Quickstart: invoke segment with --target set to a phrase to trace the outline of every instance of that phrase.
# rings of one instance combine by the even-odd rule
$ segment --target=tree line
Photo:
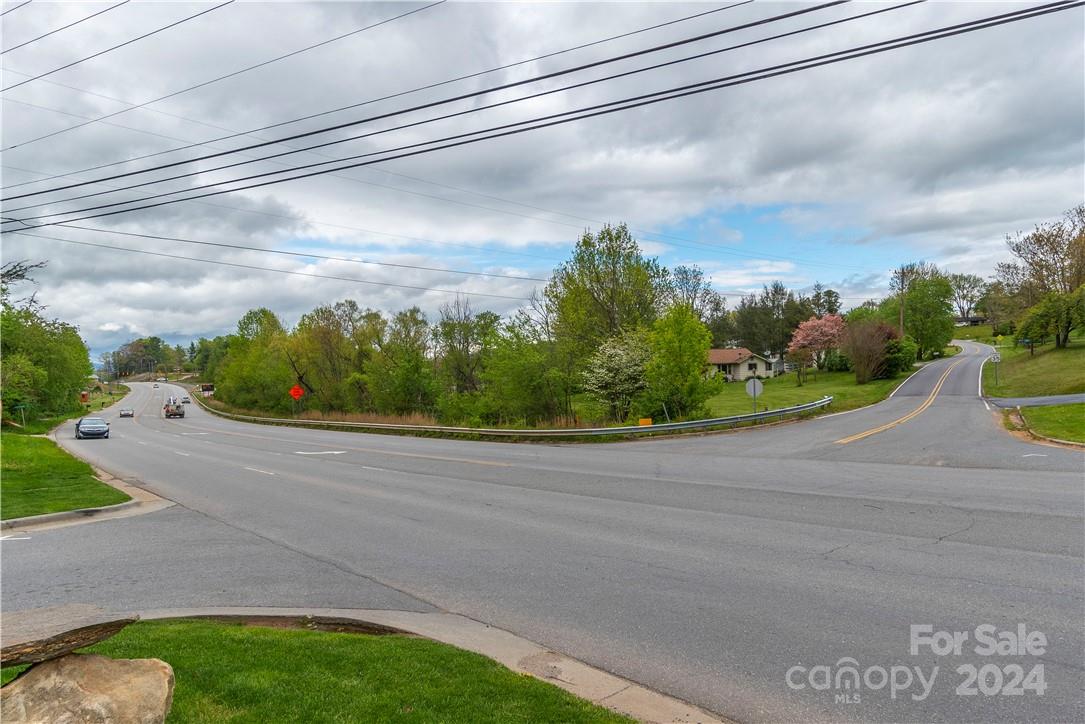
[[[569,259],[555,267],[548,284],[508,318],[475,307],[463,296],[448,302],[431,321],[417,306],[387,316],[349,299],[318,307],[303,315],[291,330],[267,307],[244,314],[233,334],[194,341],[187,350],[168,347],[155,337],[133,341],[110,356],[117,372],[138,371],[140,357],[160,359],[171,354],[216,384],[216,398],[235,407],[289,414],[296,406],[285,392],[296,383],[306,392],[300,404],[302,410],[390,415],[426,414],[448,424],[517,425],[602,423],[640,418],[687,419],[704,414],[706,402],[723,384],[704,375],[709,347],[744,345],[765,354],[783,354],[795,326],[812,315],[839,312],[840,295],[818,284],[810,295],[797,294],[777,282],[728,311],[725,298],[713,290],[703,270],[695,266],[666,267],[644,255],[624,224],[582,234]]]
[[[29,419],[69,413],[80,409],[79,392],[85,388],[89,377],[93,372],[88,350],[75,327],[59,320],[49,318],[33,294],[19,299],[14,298],[14,290],[19,284],[33,281],[31,273],[46,266],[44,262],[10,261],[0,268],[0,384],[4,413],[12,417],[25,417]]]

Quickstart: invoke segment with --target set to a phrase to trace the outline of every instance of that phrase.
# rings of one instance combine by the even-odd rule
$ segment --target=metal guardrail
[[[633,435],[675,431],[692,430],[777,419],[826,407],[833,401],[833,396],[828,396],[813,402],[786,408],[726,417],[640,426],[631,426],[596,428],[541,429],[503,429],[359,422],[259,417],[226,412],[212,408],[198,396],[193,396],[203,408],[213,414],[237,420],[267,424],[281,424],[293,426],[351,428],[408,432],[425,432],[460,435],[537,438],[560,437],[584,437],[614,435]]]

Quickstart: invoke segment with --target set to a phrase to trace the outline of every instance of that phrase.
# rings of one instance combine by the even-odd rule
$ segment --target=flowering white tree
[[[591,396],[608,405],[610,418],[623,421],[629,414],[634,400],[646,387],[645,368],[651,356],[651,352],[645,334],[642,330],[632,330],[605,340],[591,357],[582,375],[584,388]]]

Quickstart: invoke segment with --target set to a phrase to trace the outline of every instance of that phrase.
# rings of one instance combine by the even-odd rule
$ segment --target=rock
[[[173,669],[166,663],[157,659],[114,659],[94,654],[71,654],[33,666],[0,690],[0,717],[6,724],[15,722],[61,724],[159,724],[164,722],[171,705],[174,682]]]
[[[4,666],[39,662],[58,657],[108,638],[136,620],[138,616],[119,616],[90,605],[68,605],[62,606],[3,613],[0,625],[2,644],[0,651],[0,663]]]

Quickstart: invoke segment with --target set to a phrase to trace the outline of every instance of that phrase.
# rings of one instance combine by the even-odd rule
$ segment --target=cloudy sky
[[[3,2],[2,161],[4,201],[4,231],[49,224],[3,238],[3,259],[48,259],[38,293],[52,315],[77,323],[95,355],[140,335],[157,334],[175,342],[227,332],[248,308],[268,305],[290,324],[311,307],[351,296],[364,306],[393,311],[415,304],[432,314],[456,292],[473,294],[472,304],[507,314],[529,296],[585,229],[624,220],[647,251],[669,265],[699,263],[729,300],[776,278],[799,290],[819,281],[840,290],[849,306],[884,292],[891,267],[918,258],[987,277],[1005,256],[1004,235],[1057,216],[1082,199],[1085,162],[1083,15],[1081,8],[542,129],[381,162],[398,148],[501,126],[797,61],[1029,7],[1023,3],[933,2],[903,6],[855,2],[824,7],[793,3],[539,3],[234,2],[224,5],[177,2]],[[331,173],[123,213],[73,220],[153,202],[123,203],[160,194],[164,202],[299,174],[287,168],[358,156],[371,165],[333,171],[349,162],[314,167]],[[762,24],[554,77],[413,111],[404,110],[758,21]],[[200,161],[61,190],[55,189],[384,115],[349,127]],[[117,232],[253,247],[255,251],[122,235]],[[725,51],[612,80],[606,77],[718,50]],[[91,59],[85,58],[206,10],[211,11]],[[254,159],[360,135],[367,137],[261,161]],[[879,10],[887,12],[773,39],[779,35]],[[600,81],[491,108],[485,107],[588,81]],[[35,39],[115,5],[96,17]],[[274,254],[273,249],[337,259]]]

